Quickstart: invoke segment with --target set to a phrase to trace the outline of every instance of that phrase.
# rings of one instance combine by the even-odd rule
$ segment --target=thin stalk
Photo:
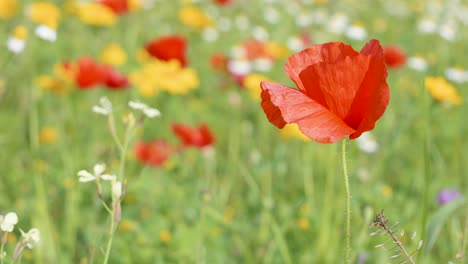
[[[345,190],[346,209],[345,240],[345,246],[344,263],[351,263],[350,258],[350,244],[351,230],[350,232],[351,224],[351,216],[350,201],[351,197],[350,196],[349,179],[346,160],[346,140],[342,140],[342,162]]]
[[[111,249],[114,235],[115,223],[114,214],[114,210],[112,210],[111,217],[111,222],[109,232],[109,236],[110,236],[108,241],[105,254],[105,258],[103,264],[107,264],[109,259]]]

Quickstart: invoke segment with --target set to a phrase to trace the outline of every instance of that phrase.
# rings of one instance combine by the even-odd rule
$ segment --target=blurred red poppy
[[[384,57],[386,65],[390,68],[398,69],[399,68],[405,65],[406,61],[406,55],[404,51],[400,48],[396,46],[388,46],[384,48]]]
[[[129,86],[129,81],[127,77],[116,70],[110,66],[106,65],[107,66],[104,66],[105,75],[104,82],[105,86],[109,88],[114,90],[116,89],[120,89],[125,88]]]
[[[210,64],[212,69],[223,72],[227,72],[227,66],[229,59],[228,57],[221,53],[215,53],[211,56],[210,60]]]
[[[216,3],[222,5],[226,5],[230,3],[232,1],[230,0],[212,0]]]
[[[170,156],[174,151],[173,147],[166,141],[161,139],[157,139],[147,143],[143,141],[137,142],[134,147],[135,154],[137,158],[141,163],[152,166],[159,166],[163,164]]]
[[[105,75],[105,70],[103,66],[96,62],[92,58],[86,57],[80,57],[76,62],[75,82],[77,86],[81,89],[89,89],[96,85],[100,84],[104,81]]]
[[[146,51],[152,56],[156,58],[161,60],[168,61],[174,59],[179,61],[184,68],[187,64],[186,52],[187,42],[185,38],[177,35],[170,35],[172,36],[167,36],[156,39],[146,44],[145,47]]]
[[[206,147],[214,144],[215,139],[212,133],[208,127],[204,124],[202,124],[197,127],[195,127],[183,124],[172,124],[172,130],[175,135],[182,141],[183,145],[187,147],[190,146],[194,146],[200,148]]]
[[[115,13],[119,15],[128,12],[129,8],[128,5],[127,0],[99,0],[99,4],[100,3],[112,9],[114,12]]]
[[[332,143],[340,140],[347,136],[351,139],[359,137],[363,132],[373,129],[377,120],[382,116],[389,102],[389,88],[386,82],[387,70],[384,63],[383,50],[378,40],[372,40],[364,46],[360,52],[356,52],[351,46],[338,42],[327,43],[319,45],[314,45],[288,58],[285,69],[290,78],[295,82],[299,89],[294,89],[275,83],[265,81],[261,83],[262,93],[262,101],[261,105],[269,121],[280,129],[287,123],[293,123],[297,124],[302,133],[313,140],[323,143]]]

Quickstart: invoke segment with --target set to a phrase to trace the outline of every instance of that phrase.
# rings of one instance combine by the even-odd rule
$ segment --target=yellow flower
[[[442,77],[425,77],[425,85],[431,96],[435,99],[442,102],[446,102],[455,105],[460,105],[464,99],[460,96],[455,88]]]
[[[160,239],[163,243],[167,243],[171,241],[171,236],[170,232],[166,230],[162,230],[159,235]]]
[[[136,230],[138,226],[138,223],[134,221],[130,220],[127,220],[125,219],[121,221],[119,225],[119,229],[123,231],[131,232]]]
[[[39,135],[39,140],[41,144],[52,144],[56,142],[58,138],[58,133],[56,129],[52,127],[44,127],[46,128],[42,128]]]
[[[49,91],[58,94],[64,94],[67,90],[67,84],[62,80],[46,75],[41,75],[35,79],[35,84],[41,89],[45,91]]]
[[[297,220],[297,225],[299,229],[304,230],[308,230],[310,226],[309,221],[307,218],[303,217]]]
[[[115,66],[120,66],[126,63],[127,57],[127,55],[123,48],[118,44],[116,43],[112,43],[107,46],[104,49],[101,53],[100,56],[101,61],[107,64],[109,64]]]
[[[382,185],[381,191],[383,195],[385,198],[389,198],[393,195],[393,191],[392,187],[388,185],[384,185],[383,187]]]
[[[9,19],[15,16],[17,12],[18,6],[17,0],[0,0],[0,19]]]
[[[28,6],[27,13],[28,18],[37,23],[45,25],[52,29],[56,29],[58,25],[61,16],[60,9],[55,5],[51,3],[47,2],[34,2]]]
[[[157,95],[162,90],[174,94],[187,94],[189,91],[198,87],[199,83],[198,77],[193,69],[181,67],[180,63],[176,60],[166,61],[161,61],[154,59],[149,62],[144,64],[141,69],[133,72],[129,75],[130,81],[137,86],[141,95],[145,97],[149,97]]]
[[[234,209],[232,207],[228,207],[224,210],[223,215],[223,219],[225,222],[226,223],[231,223],[233,218],[234,218]]]
[[[25,40],[27,39],[28,35],[28,31],[26,27],[22,26],[17,26],[13,31],[13,35],[16,39]]]
[[[192,6],[187,6],[179,10],[178,16],[181,23],[187,26],[197,29],[203,29],[207,27],[209,27],[213,25],[213,20],[205,13],[200,9],[196,7]]]
[[[268,42],[265,44],[265,48],[268,54],[269,54],[275,59],[279,59],[284,58],[289,55],[289,52],[287,47],[279,43],[272,42]]]
[[[129,8],[130,11],[134,11],[138,10],[142,8],[142,3],[141,1],[143,0],[127,0],[127,1]]]
[[[303,134],[298,127],[297,124],[286,124],[284,128],[280,130],[281,136],[286,139],[290,139],[292,138],[299,139],[305,141],[309,141],[310,139]]]
[[[244,78],[243,83],[244,87],[248,90],[251,96],[254,100],[259,101],[260,99],[261,92],[260,83],[262,81],[269,81],[271,80],[267,77],[263,75],[255,73],[253,73],[248,75]]]
[[[103,5],[96,2],[90,2],[82,4],[78,8],[78,15],[81,21],[84,23],[97,26],[111,26],[115,24],[117,20],[117,15],[113,11],[113,10],[108,7]]]

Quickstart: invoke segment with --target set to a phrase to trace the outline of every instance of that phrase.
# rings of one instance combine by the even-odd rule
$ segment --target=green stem
[[[105,254],[105,258],[103,264],[107,264],[109,259],[111,249],[114,235],[115,223],[114,210],[112,210],[110,215],[111,219],[111,223],[109,231],[109,236],[110,236],[108,241]]]
[[[344,263],[351,263],[350,258],[350,240],[351,234],[350,230],[351,222],[350,195],[349,180],[346,159],[346,140],[342,140],[342,162],[344,181],[345,186],[346,212],[346,217],[345,246]]]
[[[6,256],[3,256],[4,249],[4,245],[5,245],[3,242],[3,240],[0,247],[0,263],[3,264],[4,262],[4,257]]]

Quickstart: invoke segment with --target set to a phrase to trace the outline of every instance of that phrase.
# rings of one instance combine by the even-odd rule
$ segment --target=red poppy
[[[173,147],[166,141],[161,139],[157,139],[147,143],[143,141],[140,141],[136,143],[134,148],[135,154],[137,158],[141,163],[152,166],[159,166],[163,164],[169,157],[174,151]]]
[[[388,67],[392,68],[397,69],[405,65],[406,61],[406,55],[404,51],[400,48],[396,46],[389,46],[384,48],[384,55],[385,63],[386,63]]]
[[[186,52],[187,42],[185,38],[177,35],[172,35],[170,36],[162,37],[154,40],[146,44],[145,47],[146,51],[152,56],[156,58],[161,60],[168,61],[174,59],[179,61],[184,68],[187,64]]]
[[[213,135],[209,128],[204,124],[202,124],[197,127],[195,127],[183,124],[172,124],[172,130],[175,135],[181,140],[184,146],[194,146],[200,148],[206,147],[214,144],[215,140]]]
[[[120,89],[125,88],[129,86],[129,81],[127,77],[108,65],[104,66],[105,71],[105,75],[104,82],[105,86],[111,89]]]
[[[100,84],[104,81],[105,75],[105,70],[103,66],[96,62],[92,58],[86,57],[82,57],[77,60],[76,65],[75,82],[77,86],[81,89],[89,89],[96,85]]]
[[[114,13],[118,14],[119,15],[128,12],[129,8],[127,1],[128,0],[99,0],[99,4],[100,3],[110,8],[114,11]]]
[[[230,3],[232,1],[230,0],[214,0],[215,3],[222,5],[226,5]]]
[[[348,136],[352,139],[359,137],[363,132],[373,129],[376,122],[383,114],[389,102],[389,88],[386,82],[387,72],[383,56],[383,50],[378,40],[372,40],[364,46],[360,52],[356,52],[351,46],[339,42],[335,42],[312,46],[288,58],[285,69],[290,78],[295,82],[299,89],[294,89],[275,83],[262,81],[261,85],[262,91],[262,101],[261,105],[269,121],[281,129],[287,123],[296,123],[304,135],[316,141],[323,143],[331,143],[336,142]]]
[[[216,53],[212,55],[210,59],[210,64],[212,69],[223,72],[227,72],[227,65],[229,60],[228,57],[221,53]]]

